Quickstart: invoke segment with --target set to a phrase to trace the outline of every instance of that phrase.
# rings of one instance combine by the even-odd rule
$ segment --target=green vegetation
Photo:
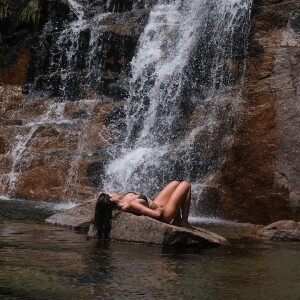
[[[32,23],[36,28],[38,24],[40,17],[40,10],[38,6],[38,2],[35,0],[31,1],[27,0],[0,0],[0,22],[7,22],[16,24],[25,23]]]
[[[3,20],[7,19],[11,14],[11,8],[9,4],[9,1],[5,0],[1,0],[0,5],[0,19]]]
[[[28,5],[26,6],[25,6],[21,13],[21,17],[22,21],[27,22],[34,22],[32,23],[36,25],[38,24],[40,15],[39,12],[38,8],[33,7],[33,6]]]
[[[0,68],[8,68],[13,65],[18,57],[26,39],[30,33],[37,31],[39,27],[41,16],[41,11],[38,0],[0,0]]]

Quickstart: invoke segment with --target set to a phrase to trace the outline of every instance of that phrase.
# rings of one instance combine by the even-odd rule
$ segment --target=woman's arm
[[[134,201],[131,201],[127,203],[121,208],[122,211],[134,213],[141,215],[148,216],[155,219],[159,219],[162,217],[163,209],[164,208],[158,208],[154,210],[149,208],[138,202]]]

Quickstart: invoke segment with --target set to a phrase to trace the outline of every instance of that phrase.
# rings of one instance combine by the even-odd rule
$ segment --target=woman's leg
[[[169,200],[171,196],[177,187],[180,183],[180,182],[175,180],[173,181],[172,181],[163,188],[155,198],[153,201],[157,204],[161,206],[165,206]]]
[[[179,181],[175,180],[172,181],[164,187],[154,200],[155,203],[159,205],[164,207],[169,200],[171,196],[177,187],[180,183]],[[179,209],[177,214],[174,218],[174,222],[173,220],[174,225],[180,225],[181,223],[181,216],[180,209]]]
[[[181,226],[186,227],[191,227],[191,226],[188,221],[189,211],[190,213],[191,196],[191,188],[189,183],[189,190],[187,196],[187,198],[183,202],[181,206],[182,216],[181,222]]]
[[[190,206],[191,198],[191,188],[189,183],[185,181],[184,181],[179,184],[178,184],[176,188],[167,202],[164,207],[164,210],[162,220],[163,221],[168,223],[177,218],[178,213],[180,213],[180,208],[182,211],[181,224],[179,225],[187,227],[191,227],[191,226],[188,222],[188,218]],[[176,223],[177,225],[177,221],[176,219]]]

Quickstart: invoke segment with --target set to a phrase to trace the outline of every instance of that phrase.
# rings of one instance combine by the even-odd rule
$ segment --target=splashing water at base
[[[69,200],[69,201],[57,203],[39,203],[37,207],[44,208],[51,210],[54,212],[57,212],[70,209],[75,207],[79,204],[73,201]]]
[[[122,156],[112,162],[106,170],[106,174],[107,178],[113,178],[117,183],[117,185],[107,187],[108,191],[115,191],[113,190],[122,191],[135,189],[139,190],[143,187],[138,185],[141,180],[139,170],[140,168],[147,167],[150,174],[153,176],[156,174],[151,174],[151,168],[156,169],[161,165],[161,161],[164,156],[168,151],[167,147],[155,148],[150,148],[143,147],[133,150],[135,151],[127,152],[125,151]],[[147,161],[147,166],[142,165]],[[124,172],[124,168],[128,170],[128,172]]]

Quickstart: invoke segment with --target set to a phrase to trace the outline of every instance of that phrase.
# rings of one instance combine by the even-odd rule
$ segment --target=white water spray
[[[147,26],[140,38],[138,51],[132,62],[132,77],[130,83],[130,95],[127,101],[126,110],[127,135],[124,143],[113,145],[110,150],[112,159],[107,167],[104,185],[105,190],[139,189],[149,194],[160,189],[163,183],[169,179],[180,177],[192,181],[197,177],[208,176],[214,166],[210,163],[214,159],[216,164],[222,159],[219,153],[212,153],[209,148],[213,141],[220,138],[220,145],[225,145],[230,138],[224,136],[220,137],[215,134],[224,124],[220,112],[224,111],[226,103],[222,103],[222,98],[232,77],[229,68],[234,55],[233,51],[237,44],[237,34],[241,35],[243,44],[240,51],[245,53],[252,0],[192,0],[186,1],[177,0],[173,1],[160,1],[152,8]],[[197,107],[210,114],[197,124],[190,125],[192,112]],[[195,149],[196,137],[206,131],[206,140],[202,143],[207,145],[207,154]],[[232,103],[238,102],[239,95],[235,94],[236,99]]]

